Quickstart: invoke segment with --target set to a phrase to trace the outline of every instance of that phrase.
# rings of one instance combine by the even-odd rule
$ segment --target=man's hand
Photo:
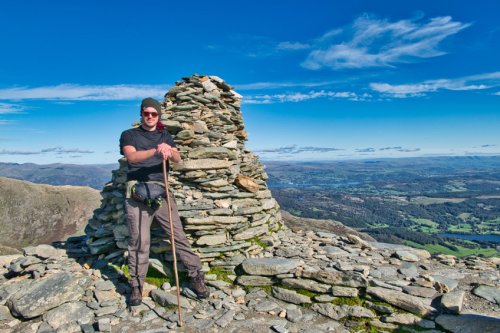
[[[172,155],[172,147],[169,145],[165,143],[160,143],[162,144],[158,144],[156,150],[156,155],[161,156],[166,160],[170,158]]]
[[[156,154],[163,157],[163,159],[167,160],[169,159],[173,161],[174,163],[178,163],[180,160],[180,155],[177,149],[178,148],[174,148],[169,145],[165,143],[162,143],[157,146],[156,150]]]

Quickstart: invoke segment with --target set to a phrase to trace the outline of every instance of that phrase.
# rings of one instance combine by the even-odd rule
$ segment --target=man
[[[126,211],[130,236],[128,246],[129,255],[128,260],[132,291],[130,299],[130,305],[135,306],[142,303],[142,289],[148,268],[150,245],[150,227],[154,218],[159,222],[166,236],[170,237],[169,215],[165,197],[160,198],[159,208],[137,200],[137,197],[131,198],[131,194],[141,182],[148,186],[163,186],[163,160],[179,163],[181,159],[180,154],[171,136],[159,121],[161,114],[161,107],[159,102],[152,98],[145,98],[141,104],[141,123],[140,127],[130,129],[123,132],[120,138],[120,152],[126,157],[128,162]],[[175,242],[177,255],[186,268],[191,281],[190,288],[201,298],[207,298],[209,293],[205,284],[199,257],[193,252],[185,235],[183,229],[173,195],[169,193],[171,203]]]

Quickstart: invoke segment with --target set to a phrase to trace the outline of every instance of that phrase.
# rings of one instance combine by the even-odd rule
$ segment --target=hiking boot
[[[133,287],[131,293],[129,302],[130,306],[137,306],[141,304],[142,302],[142,293],[141,288],[137,287]]]
[[[209,296],[209,292],[205,283],[204,278],[204,274],[200,271],[197,276],[191,278],[190,283],[190,289],[191,289],[197,294],[198,298],[206,298]]]

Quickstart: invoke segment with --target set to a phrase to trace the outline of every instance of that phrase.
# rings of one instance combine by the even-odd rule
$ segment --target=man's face
[[[146,107],[148,108],[143,108],[142,112],[142,116],[143,124],[150,128],[155,127],[158,122],[158,117],[159,115],[155,108],[151,107]]]

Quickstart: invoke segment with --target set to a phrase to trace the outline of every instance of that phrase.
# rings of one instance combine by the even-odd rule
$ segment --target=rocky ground
[[[399,246],[365,241],[355,235],[339,236],[331,233],[293,231],[286,229],[275,234],[274,247],[265,248],[253,257],[238,254],[228,260],[228,267],[236,265],[235,272],[206,274],[212,295],[206,300],[198,301],[183,296],[181,302],[184,326],[179,327],[178,322],[176,290],[166,283],[160,288],[148,285],[144,292],[146,296],[142,305],[128,310],[126,303],[129,289],[123,272],[97,260],[90,268],[83,258],[68,258],[69,249],[42,245],[24,249],[24,255],[0,256],[0,332],[131,332],[152,333],[169,331],[176,332],[348,332],[500,332],[500,258],[487,259],[475,257],[460,259],[449,256],[431,257],[426,251]],[[189,290],[183,287],[183,294],[189,296]],[[82,245],[66,243],[68,247]]]

